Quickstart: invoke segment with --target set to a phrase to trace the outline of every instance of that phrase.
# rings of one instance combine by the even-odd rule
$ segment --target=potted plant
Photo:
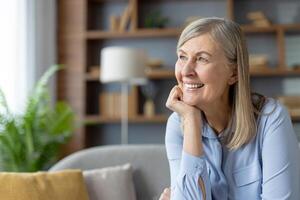
[[[70,106],[63,102],[58,102],[53,106],[51,106],[50,96],[47,85],[49,78],[61,67],[57,66],[52,66],[45,73],[37,83],[33,91],[27,100],[24,113],[16,115],[12,113],[8,107],[5,97],[2,91],[0,89],[0,170],[4,171],[25,172],[31,172],[41,170],[45,170],[57,160],[58,153],[60,145],[64,143],[69,139],[74,128],[74,114]]]
[[[144,26],[147,28],[165,28],[165,27],[168,23],[170,18],[162,16],[161,12],[158,10],[154,10],[147,15],[145,19]]]

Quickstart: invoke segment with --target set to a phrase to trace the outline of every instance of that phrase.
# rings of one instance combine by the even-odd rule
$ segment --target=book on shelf
[[[247,18],[251,21],[254,26],[261,27],[267,27],[271,26],[271,22],[269,20],[262,11],[255,11],[247,13]]]
[[[100,116],[110,118],[117,119],[121,118],[122,114],[122,94],[119,92],[101,92],[99,96],[99,110]],[[133,93],[129,93],[128,97],[127,95],[128,101],[128,118],[132,118],[136,116],[137,114],[137,102],[136,98],[131,94]]]
[[[124,10],[123,14],[121,15],[119,29],[120,32],[126,31],[127,29],[128,24],[130,24],[132,14],[133,10],[133,8],[131,4],[129,4]]]
[[[281,103],[285,105],[289,112],[292,117],[300,117],[300,96],[279,96],[278,99]]]
[[[110,31],[118,31],[120,24],[120,18],[121,20],[120,16],[112,15],[110,17]]]

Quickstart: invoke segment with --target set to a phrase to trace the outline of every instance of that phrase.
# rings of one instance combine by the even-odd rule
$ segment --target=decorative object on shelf
[[[145,28],[165,28],[168,22],[169,22],[169,18],[162,16],[161,11],[157,10],[155,10],[146,15],[146,17],[144,23]]]
[[[99,66],[92,66],[89,68],[88,75],[91,77],[99,77],[100,71],[100,70]]]
[[[113,46],[103,48],[101,52],[101,68],[100,81],[104,83],[118,82],[121,83],[122,88],[121,107],[121,141],[122,144],[128,144],[128,85],[142,85],[146,83],[146,76],[145,72],[146,62],[146,55],[144,51],[140,49],[136,49],[127,47],[121,47]]]
[[[130,27],[130,30],[134,30],[135,28],[133,24],[133,21],[137,19],[136,18],[134,11],[135,2],[134,1],[130,1],[128,5],[126,6],[121,15],[122,16],[111,15],[110,18],[110,31],[117,32],[123,32],[129,29]]]
[[[261,27],[267,27],[271,26],[271,22],[267,18],[262,11],[253,11],[255,12],[250,12],[247,14],[247,18],[251,21],[254,26]]]
[[[119,31],[122,32],[126,30],[127,30],[128,23],[129,25],[131,21],[132,11],[133,13],[133,7],[131,5],[133,4],[129,4],[124,10],[122,15],[121,16],[120,20]]]
[[[120,108],[121,100],[121,94],[118,92],[101,92],[99,95],[99,110],[100,116],[113,119],[120,119],[121,113],[121,106]]]
[[[267,55],[263,54],[250,54],[249,57],[249,64],[251,69],[258,69],[267,68],[268,64],[268,59]]]
[[[141,91],[144,96],[146,99],[146,100],[143,107],[143,111],[145,116],[150,117],[154,116],[155,114],[155,110],[154,99],[157,93],[158,89],[158,88],[154,81],[148,81],[146,85],[141,86]]]
[[[286,106],[289,112],[292,117],[300,117],[300,96],[279,96],[278,99],[280,102]]]
[[[143,107],[143,111],[145,116],[147,117],[151,117],[155,115],[155,106],[153,100],[147,99]]]
[[[54,109],[51,105],[51,100],[47,86],[48,79],[59,69],[59,66],[53,66],[45,73],[37,83],[33,91],[29,97],[26,105],[25,110],[22,114],[18,115],[11,113],[7,105],[4,95],[0,89],[0,153],[0,165],[1,171],[30,172],[48,169],[58,158],[58,152],[61,144],[66,143],[70,137],[74,129],[74,114],[70,106],[63,102],[59,102],[55,104]]]
[[[121,119],[121,93],[119,92],[101,92],[99,96],[99,110],[100,116],[111,119]],[[137,114],[137,107],[136,105],[137,103],[134,97],[133,91],[132,91],[127,95],[128,101],[128,117],[129,119],[135,117]]]
[[[130,22],[129,30],[132,31],[136,31],[137,29],[138,18],[137,14],[138,15],[137,11],[138,7],[138,0],[129,0],[132,11],[131,9]]]
[[[119,31],[120,23],[120,16],[112,15],[110,17],[110,31]]]
[[[148,69],[153,70],[157,69],[161,67],[162,67],[163,63],[163,60],[159,59],[150,59],[148,60],[146,66],[147,64]]]

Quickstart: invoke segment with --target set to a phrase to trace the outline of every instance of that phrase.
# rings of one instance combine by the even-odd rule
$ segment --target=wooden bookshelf
[[[112,2],[112,3],[117,2],[128,2],[128,0],[89,0],[94,3],[99,3]]]
[[[289,113],[293,122],[300,122],[300,114],[299,110],[295,111],[291,110],[290,111],[288,107]]]
[[[135,31],[120,32],[100,31],[87,31],[86,34],[86,39],[90,40],[107,39],[118,39],[137,38],[145,38],[164,37],[172,37],[179,36],[181,29],[177,28],[168,28],[164,29],[139,29]]]
[[[163,69],[159,69],[157,70],[150,70],[146,72],[147,77],[150,79],[166,79],[175,78],[174,70]],[[85,76],[85,80],[88,81],[99,81],[99,75],[95,76],[95,75],[86,74]]]
[[[167,121],[168,116],[166,115],[157,115],[150,117],[148,117],[143,115],[139,115],[135,117],[132,117],[128,119],[129,123],[163,123]],[[120,118],[116,118],[106,117],[95,115],[91,115],[93,116],[86,116],[85,119],[85,123],[88,125],[98,124],[111,123],[120,123],[121,121],[121,119]]]
[[[293,122],[298,122],[296,123],[300,122],[300,116],[298,115],[293,115],[295,116],[291,115],[291,118]]]
[[[260,76],[272,77],[285,76],[299,76],[300,74],[300,69],[294,69],[289,70],[284,67],[278,67],[273,69],[271,68],[255,69],[251,69],[250,67],[250,72],[251,76],[255,76],[253,77]]]
[[[247,33],[276,33],[277,29],[278,31],[278,26],[261,27],[259,27],[251,25],[242,25],[241,27],[244,32]]]
[[[167,28],[163,29],[137,29],[136,31],[118,32],[105,31],[91,30],[87,31],[85,34],[86,39],[90,40],[107,39],[116,39],[137,38],[143,38],[164,37],[176,37],[180,35],[182,28]],[[300,24],[291,24],[289,25],[274,25],[267,27],[259,27],[251,25],[242,25],[242,30],[246,33],[275,33],[280,30],[289,31],[300,31]]]
[[[288,70],[280,68],[278,69],[279,68],[270,69],[272,68],[255,69],[251,69],[250,67],[250,75],[253,77],[271,77],[290,76],[299,76],[300,74],[300,69]],[[151,70],[146,73],[148,78],[151,79],[170,79],[175,78],[174,70],[162,69],[158,69],[160,70]],[[89,75],[91,74],[86,74],[85,76],[85,80],[88,81],[99,81],[99,76]]]
[[[129,119],[129,123],[164,123],[167,121],[168,117],[167,115],[156,115],[152,117],[148,117],[141,115]],[[120,123],[121,121],[121,119],[119,118],[115,118],[103,117],[95,115],[93,116],[86,116],[84,122],[85,120],[86,125],[104,124],[109,123]],[[298,115],[291,115],[291,118],[293,122],[300,122],[300,116]]]
[[[155,41],[178,37],[182,29],[180,26],[172,28],[156,29],[149,29],[143,28],[143,25],[137,23],[143,20],[143,15],[139,9],[143,6],[149,6],[147,1],[131,0],[62,0],[57,1],[58,9],[58,62],[65,65],[67,68],[59,73],[57,84],[58,85],[57,94],[58,99],[68,101],[74,110],[79,121],[86,121],[92,124],[99,124],[103,125],[113,123],[120,123],[120,119],[101,117],[99,113],[99,94],[103,93],[98,75],[94,73],[93,75],[87,74],[91,67],[99,64],[100,58],[99,53],[102,47],[111,43],[116,44],[129,44],[134,39],[138,39],[143,43],[143,39],[151,40]],[[296,24],[274,24],[268,27],[258,27],[248,24],[242,25],[242,30],[247,34],[251,34],[251,38],[261,34],[275,39],[276,50],[274,52],[278,61],[276,69],[263,68],[261,69],[250,69],[250,73],[252,77],[260,77],[264,78],[279,77],[300,76],[300,69],[290,70],[286,67],[285,37],[288,34],[300,33],[300,23]],[[134,3],[134,13],[133,28],[123,32],[109,31],[106,25],[109,17],[100,15],[110,9],[109,6],[116,5],[122,7],[129,2]],[[86,136],[89,131],[96,132],[93,128],[88,129],[83,125],[75,134],[73,139],[68,148],[70,152],[89,147],[86,143]],[[150,118],[140,115],[136,113],[137,116],[129,119],[129,123],[166,123],[167,117],[163,115],[157,115]],[[173,70],[160,69],[147,72],[148,78],[158,80],[176,79]],[[234,0],[225,0],[225,4],[224,8],[229,18],[239,22],[236,13],[245,14],[246,11],[234,9],[239,2]],[[150,2],[159,7],[161,2],[170,1],[168,2],[175,3],[183,0],[154,0]],[[139,94],[136,94],[136,105],[140,108],[143,102],[139,100]],[[300,122],[300,116],[292,116],[293,121]],[[203,5],[201,1],[194,0],[201,6]],[[213,16],[218,13],[212,13]]]
[[[147,77],[150,79],[166,79],[175,78],[175,74],[174,70],[160,69],[156,70],[151,70],[147,71]]]
[[[241,26],[242,30],[246,33],[276,33],[276,32],[281,30],[288,31],[300,31],[300,24],[276,24],[266,27],[261,27],[250,25],[243,25]]]
[[[284,25],[281,25],[282,29],[285,31],[300,31],[300,24],[288,24]]]

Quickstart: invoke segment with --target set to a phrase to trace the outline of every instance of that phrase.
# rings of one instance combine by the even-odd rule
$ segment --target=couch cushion
[[[79,151],[65,158],[59,162],[50,169],[52,171],[60,170],[69,168],[86,170],[91,169],[100,168],[124,164],[125,163],[131,163],[133,170],[133,179],[138,200],[149,200],[158,199],[164,188],[169,187],[170,183],[169,167],[165,147],[164,145],[117,145],[99,146]]]
[[[83,173],[90,199],[91,200],[136,200],[136,196],[134,187],[133,182],[132,173],[132,169],[131,165],[127,163],[127,164],[123,165],[103,168],[99,169],[89,170],[84,171]]]
[[[11,200],[55,200],[88,200],[87,191],[83,179],[82,172],[78,170],[66,170],[59,172],[48,172],[26,173],[16,173],[0,172],[0,199]]]

